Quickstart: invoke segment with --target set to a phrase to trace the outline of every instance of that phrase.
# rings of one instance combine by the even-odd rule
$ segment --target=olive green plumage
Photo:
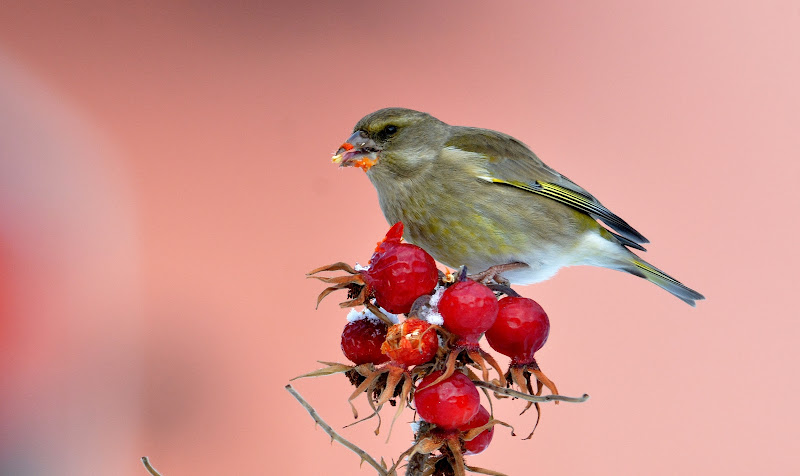
[[[336,156],[343,166],[354,165],[364,168],[378,193],[381,208],[389,223],[404,222],[406,240],[422,247],[439,261],[451,267],[466,265],[473,273],[492,267],[521,261],[529,266],[502,273],[513,283],[527,284],[548,279],[561,267],[573,265],[593,265],[626,271],[655,283],[691,305],[704,297],[635,256],[627,247],[644,250],[641,244],[648,242],[641,234],[606,208],[588,192],[546,165],[524,144],[510,136],[490,130],[448,125],[425,113],[401,108],[386,108],[368,115],[358,122],[348,145]],[[355,163],[362,159],[370,160],[366,167]]]

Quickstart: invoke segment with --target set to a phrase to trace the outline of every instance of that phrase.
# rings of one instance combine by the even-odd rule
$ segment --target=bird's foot
[[[483,284],[489,284],[493,282],[507,287],[510,284],[508,280],[502,276],[502,273],[526,267],[529,265],[521,262],[513,262],[505,264],[493,266],[482,272],[468,276],[472,280],[477,281]]]

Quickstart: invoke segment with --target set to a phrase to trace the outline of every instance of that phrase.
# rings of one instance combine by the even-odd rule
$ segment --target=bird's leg
[[[482,272],[468,276],[470,279],[480,282],[483,284],[488,284],[492,282],[503,285],[508,285],[509,281],[500,275],[504,272],[511,271],[529,266],[527,264],[520,262],[513,262],[505,264],[493,266]]]

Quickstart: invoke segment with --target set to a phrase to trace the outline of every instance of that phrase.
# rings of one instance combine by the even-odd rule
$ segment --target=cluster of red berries
[[[479,385],[487,396],[502,397],[502,389],[516,385],[520,391],[512,394],[540,396],[544,385],[555,395],[556,387],[539,369],[533,356],[546,342],[549,332],[549,320],[543,309],[533,300],[519,296],[506,286],[485,284],[469,279],[464,270],[458,276],[440,273],[432,257],[421,248],[401,241],[403,225],[397,222],[378,245],[367,267],[353,267],[341,262],[314,270],[308,274],[332,285],[321,293],[318,302],[335,290],[347,288],[349,300],[342,303],[342,307],[366,306],[363,312],[351,311],[341,337],[342,351],[355,366],[332,365],[330,372],[322,370],[307,375],[318,375],[346,371],[356,388],[349,398],[350,402],[365,393],[375,416],[386,402],[398,407],[395,418],[412,403],[422,421],[416,425],[415,444],[398,459],[407,457],[436,474],[463,474],[467,467],[462,455],[482,453],[491,442],[495,425],[499,423],[481,403]],[[493,349],[511,358],[509,370],[502,373],[495,359],[479,347],[483,334]],[[316,276],[321,271],[347,271],[348,275],[333,277]],[[499,377],[490,381],[487,363],[497,371]],[[397,314],[407,315],[401,322]],[[481,371],[480,378],[472,369]]]

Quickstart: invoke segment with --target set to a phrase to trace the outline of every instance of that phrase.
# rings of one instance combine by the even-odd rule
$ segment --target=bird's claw
[[[510,282],[502,276],[502,273],[526,267],[529,265],[521,262],[513,262],[505,264],[493,266],[482,272],[468,276],[471,280],[477,281],[485,285],[492,283],[498,284],[502,286],[509,286]]]

